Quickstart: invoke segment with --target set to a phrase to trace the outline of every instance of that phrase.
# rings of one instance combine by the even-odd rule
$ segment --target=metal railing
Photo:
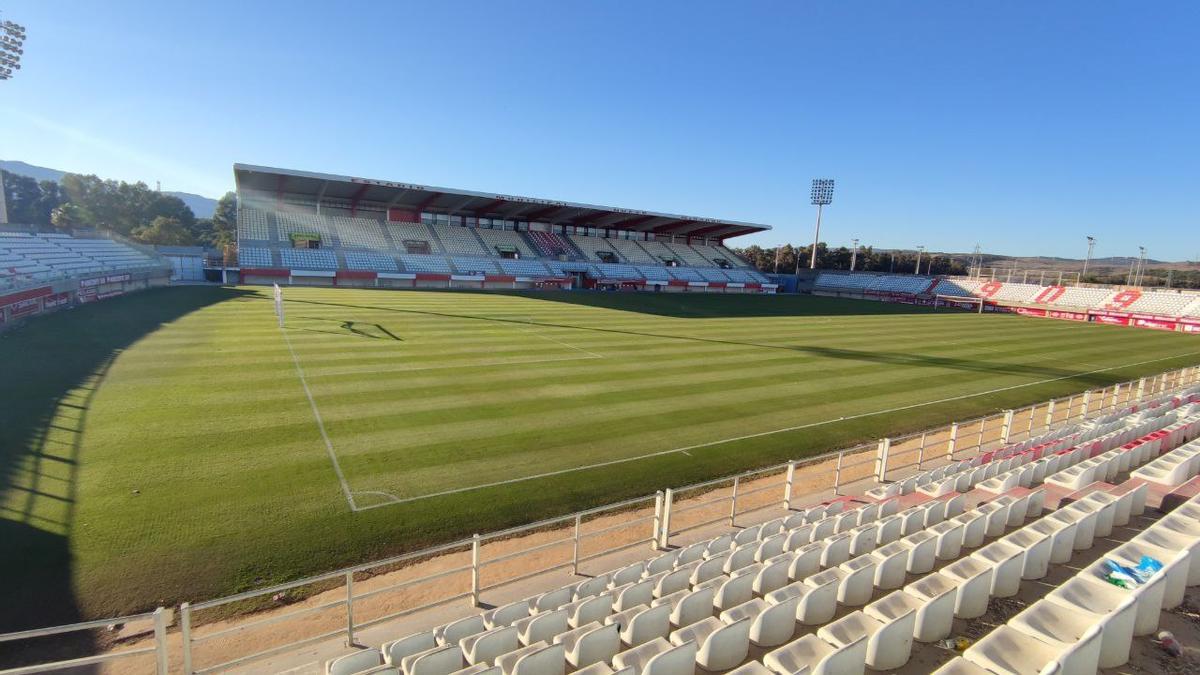
[[[481,594],[546,573],[568,570],[577,576],[585,563],[641,545],[660,550],[671,547],[673,537],[714,525],[735,528],[751,514],[777,509],[782,515],[792,510],[797,498],[825,493],[860,492],[904,470],[918,470],[1001,447],[1091,417],[1104,415],[1200,382],[1199,366],[1176,370],[925,431],[796,460],[574,513],[299,580],[204,602],[181,604],[179,613],[184,673],[211,673],[258,661],[310,644],[339,637],[354,646],[357,631],[419,611],[466,599],[472,607],[482,605]],[[151,614],[1,635],[0,643],[101,627],[113,623],[154,618],[156,645],[57,663],[0,671],[0,675],[41,672],[71,665],[84,665],[154,653],[160,674],[166,671],[166,619],[161,609]],[[253,633],[299,617],[307,634],[289,630],[285,641],[269,646]],[[259,650],[230,657],[227,643],[214,654],[203,653],[219,639],[243,638]],[[233,621],[227,618],[262,609],[279,610]],[[797,492],[797,484],[818,487]]]
[[[167,628],[171,611],[160,607],[150,613],[77,623],[68,625],[22,631],[0,635],[0,644],[11,643],[64,634],[106,629],[115,624],[127,624],[147,621],[152,623],[153,641],[151,646],[115,650],[93,655],[0,670],[5,675],[21,675],[64,670],[93,665],[110,664],[116,662],[127,662],[131,659],[153,657],[153,670],[159,675],[165,675],[168,671]]]

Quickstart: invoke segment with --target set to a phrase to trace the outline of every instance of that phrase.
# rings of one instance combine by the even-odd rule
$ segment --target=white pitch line
[[[960,400],[1104,372],[1200,354],[1194,352],[1108,367],[1061,377],[1052,378],[903,406],[870,412],[724,439],[585,465],[460,488],[451,489],[407,498],[400,498],[391,495],[396,501],[365,507],[360,510],[410,502],[550,477],[677,453],[689,454],[687,451],[826,425],[834,423],[896,412]]]
[[[521,330],[536,337],[553,342],[568,348],[574,350],[587,354],[594,358],[605,358],[604,356],[580,347],[566,343],[558,339],[533,331],[528,328],[522,327]],[[529,317],[525,323],[527,326],[536,323]],[[515,325],[522,326],[519,322]]]
[[[304,373],[290,339],[285,328],[280,328],[290,353],[305,394],[310,404],[311,409],[328,454],[339,481],[344,495],[352,511],[358,511],[354,498],[339,462],[330,439],[326,431],[324,423],[306,380]]]

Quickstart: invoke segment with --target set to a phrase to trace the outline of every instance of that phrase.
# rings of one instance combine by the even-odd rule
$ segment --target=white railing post
[[[180,607],[181,640],[182,644],[183,660],[183,669],[185,675],[192,675],[193,671],[192,664],[191,625],[191,614],[190,603],[184,602]]]
[[[984,437],[988,420],[986,417],[980,420],[980,426],[976,449],[977,454],[983,451],[984,443]]]
[[[165,614],[166,610],[162,607],[158,607],[154,613],[154,633],[155,639],[156,673],[159,675],[167,675],[169,668],[168,657],[167,630]]]
[[[651,550],[661,550],[660,544],[661,540],[662,521],[664,506],[664,492],[660,490],[655,493],[655,511],[653,521],[653,534],[651,542]]]
[[[947,447],[947,457],[948,461],[953,461],[956,450],[957,438],[959,428],[959,424],[956,422],[951,424],[949,437]]]
[[[572,575],[579,575],[579,559],[582,515],[577,513],[575,517],[574,532],[572,566]]]
[[[740,476],[734,476],[731,495],[729,522],[730,527],[734,527],[736,519],[738,494],[740,483]]]
[[[1074,404],[1075,396],[1073,395],[1069,397],[1068,404],[1067,415],[1064,421],[1069,421],[1074,419]]]
[[[1083,393],[1082,417],[1086,418],[1089,413],[1091,400],[1092,390],[1088,390]]]
[[[1036,405],[1032,405],[1029,410],[1026,433],[1026,440],[1032,437],[1035,423],[1036,411]]]
[[[664,493],[662,525],[660,532],[660,548],[664,550],[669,547],[669,542],[671,522],[671,511],[673,499],[673,489],[667,488]]]
[[[477,532],[472,538],[471,563],[471,597],[472,605],[476,607],[480,607],[480,571],[479,567],[480,557],[480,536]]]
[[[1115,410],[1119,404],[1120,395],[1122,386],[1120,382],[1113,386],[1113,392],[1112,401],[1109,407],[1109,410]]]
[[[794,480],[794,476],[796,468],[796,461],[789,461],[785,481],[785,486],[783,504],[785,511],[791,511],[792,496]]]
[[[916,469],[920,472],[923,463],[926,447],[927,432],[922,432],[920,443],[918,450],[918,459]]]
[[[845,452],[841,450],[838,455],[835,471],[834,494],[839,496],[841,474]]]
[[[1011,435],[1011,431],[1014,414],[1013,410],[1009,409],[1004,411],[1004,416],[1002,426],[1002,444],[1008,444]]]
[[[1146,378],[1143,377],[1139,379],[1138,386],[1136,396],[1138,403],[1144,400],[1146,389]]]
[[[346,609],[346,630],[347,640],[346,645],[350,647],[355,646],[354,631],[353,592],[354,583],[352,571],[347,571],[345,575],[346,599],[345,597]]]
[[[875,473],[877,481],[884,482],[887,471],[887,465],[891,444],[891,438],[885,437],[878,442],[876,460],[876,469]]]
[[[1056,400],[1051,399],[1049,402],[1047,409],[1045,420],[1045,429],[1049,429],[1052,427],[1056,404]]]

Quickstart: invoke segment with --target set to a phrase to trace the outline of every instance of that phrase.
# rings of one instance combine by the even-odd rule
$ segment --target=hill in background
[[[11,173],[30,177],[40,181],[45,180],[60,182],[66,172],[61,170],[33,165],[21,161],[9,160],[0,160],[0,168]],[[197,194],[177,191],[167,191],[162,193],[180,198],[193,212],[197,218],[211,218],[218,200]]]

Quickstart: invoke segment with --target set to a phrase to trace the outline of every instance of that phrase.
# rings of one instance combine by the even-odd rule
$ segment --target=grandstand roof
[[[234,174],[238,190],[247,189],[270,193],[310,196],[315,199],[348,199],[354,208],[363,203],[410,210],[480,217],[491,217],[659,233],[723,238],[770,230],[770,225],[613,207],[389,181],[240,164],[234,164]]]

